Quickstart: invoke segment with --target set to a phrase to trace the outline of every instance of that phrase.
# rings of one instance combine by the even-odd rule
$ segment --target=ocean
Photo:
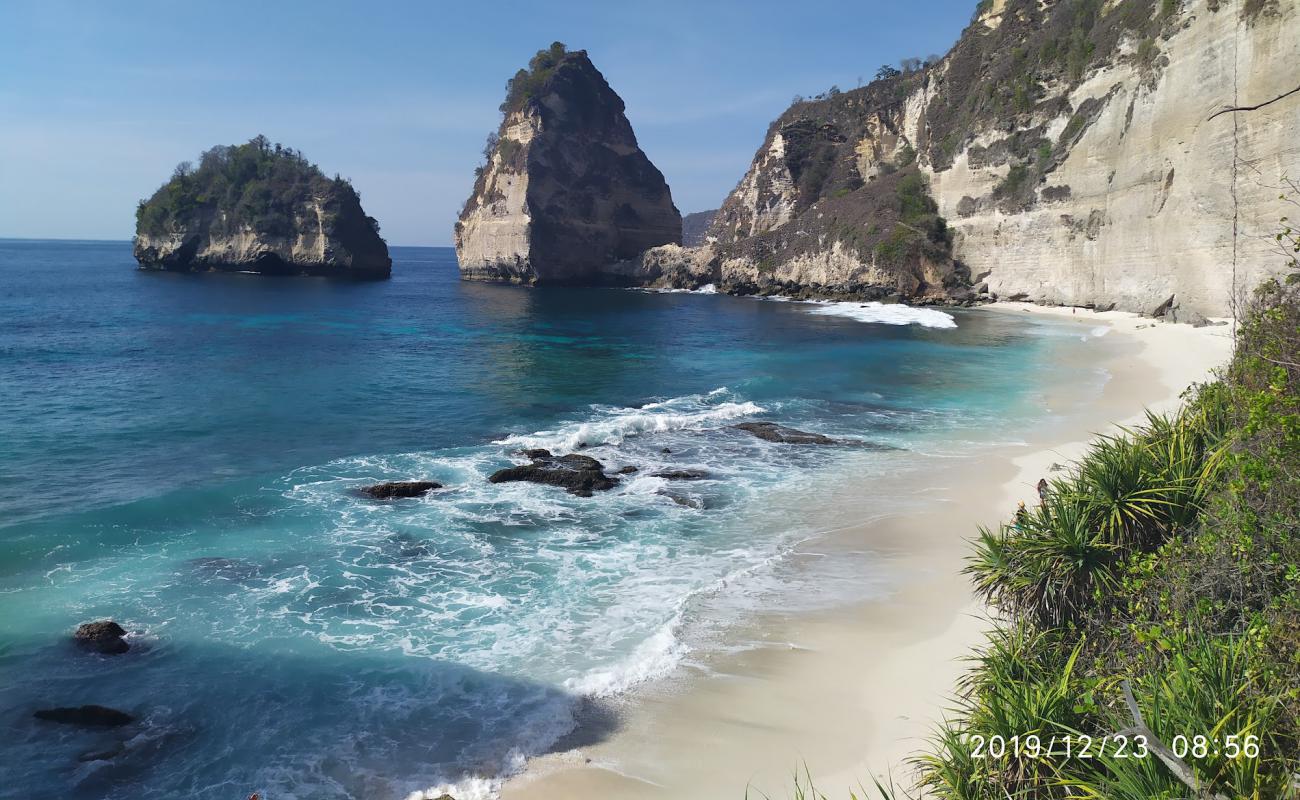
[[[403,798],[438,787],[480,790],[522,767],[527,757],[606,735],[618,725],[606,710],[642,683],[662,678],[706,648],[727,646],[726,628],[749,609],[845,603],[889,593],[889,573],[869,557],[793,571],[785,558],[803,542],[924,498],[872,494],[872,476],[925,475],[926,465],[1053,425],[1049,388],[1071,385],[1080,397],[1099,392],[1106,376],[1071,369],[1077,349],[1107,345],[1062,322],[964,310],[765,300],[712,293],[498,286],[459,282],[451,248],[393,247],[393,280],[366,284],[237,274],[177,275],[136,271],[128,242],[0,241],[0,740],[0,795],[16,797],[173,798]],[[637,466],[616,488],[584,499],[550,486],[486,481],[532,447],[591,455],[613,469]],[[32,719],[34,709],[96,703],[135,715],[127,727],[91,731]],[[112,657],[79,653],[69,639],[79,622],[113,618],[129,630],[130,652]],[[767,443],[732,425],[767,420],[844,440],[833,446]],[[446,486],[418,499],[377,503],[355,492],[367,482],[430,479]],[[704,471],[701,481],[651,477],[663,469]]]

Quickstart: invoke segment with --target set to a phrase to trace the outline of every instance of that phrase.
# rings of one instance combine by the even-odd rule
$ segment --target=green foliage
[[[940,258],[947,254],[951,246],[951,233],[943,217],[939,216],[937,205],[930,195],[927,180],[913,165],[902,170],[895,186],[894,199],[898,220],[887,235],[875,244],[872,253],[877,263],[891,265],[902,265],[924,256]]]
[[[197,169],[185,161],[178,166],[170,180],[137,207],[137,233],[159,236],[182,229],[203,217],[212,218],[218,231],[223,224],[230,226],[250,225],[259,232],[272,235],[291,235],[306,198],[337,194],[354,200],[356,195],[349,183],[340,178],[329,179],[297,150],[270,143],[265,137],[259,136],[242,145],[214,147],[202,154]],[[368,221],[377,231],[377,223]]]
[[[529,100],[537,94],[568,51],[565,44],[557,41],[551,44],[549,48],[540,50],[530,59],[527,69],[521,69],[506,83],[506,97],[500,107],[502,114],[508,114],[518,110]]]
[[[962,686],[958,707],[920,760],[925,788],[940,798],[1066,797],[1185,798],[1189,790],[1157,758],[1116,758],[1113,751],[1093,759],[976,759],[972,739],[1051,731],[1106,735],[1128,729],[1135,723],[1118,689],[1128,679],[1147,725],[1164,744],[1200,734],[1218,743],[1184,758],[1203,787],[1226,797],[1296,797],[1291,776],[1300,770],[1300,443],[1300,286],[1272,280],[1260,289],[1240,324],[1232,361],[1219,381],[1200,387],[1173,417],[1149,415],[1145,426],[1100,439],[1066,476],[1051,483],[1042,504],[997,529],[980,531],[967,567],[978,592],[1004,615]],[[1230,738],[1239,744],[1258,736],[1259,757],[1245,757],[1224,744]]]
[[[1007,175],[994,187],[993,194],[995,198],[1007,198],[1017,196],[1029,183],[1031,176],[1031,169],[1025,164],[1015,164],[1009,170]]]

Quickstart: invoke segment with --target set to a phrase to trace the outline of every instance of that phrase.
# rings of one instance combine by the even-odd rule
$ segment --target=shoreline
[[[1231,351],[1230,326],[1198,328],[1155,321],[1125,312],[1097,312],[1010,302],[983,306],[979,313],[1027,313],[1051,316],[1123,337],[1119,346],[1079,367],[1106,369],[1109,375],[1098,401],[1079,403],[1065,415],[1064,436],[1030,436],[1025,446],[993,445],[977,456],[959,458],[927,474],[927,483],[942,495],[924,511],[834,530],[800,556],[821,557],[869,548],[889,569],[895,592],[884,598],[816,612],[765,612],[737,623],[734,635],[747,646],[718,653],[704,653],[669,678],[648,684],[615,701],[622,725],[609,739],[590,746],[531,759],[525,771],[504,781],[501,800],[553,798],[713,798],[762,792],[774,798],[789,796],[795,771],[807,771],[819,789],[835,799],[876,779],[911,787],[908,758],[922,749],[926,736],[941,717],[964,667],[961,658],[982,641],[985,614],[960,569],[978,525],[994,525],[1010,517],[1017,501],[1033,502],[1037,479],[1080,457],[1097,433],[1143,420],[1146,410],[1165,413],[1178,407],[1183,391],[1226,361]],[[1068,392],[1051,401],[1069,408]]]

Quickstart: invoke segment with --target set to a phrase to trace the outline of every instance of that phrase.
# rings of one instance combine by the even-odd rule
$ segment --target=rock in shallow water
[[[650,476],[667,480],[700,480],[708,478],[709,474],[707,471],[699,469],[675,469],[655,472],[650,474]]]
[[[75,707],[61,707],[38,710],[32,715],[38,719],[63,724],[94,727],[116,727],[129,724],[135,720],[130,714],[114,709],[94,704]]]
[[[594,458],[578,454],[572,454],[556,457],[546,450],[528,450],[523,453],[534,460],[530,464],[504,468],[492,474],[489,478],[490,483],[525,481],[561,487],[578,496],[589,497],[596,491],[608,490],[619,484],[617,479],[605,474],[603,464]]]
[[[836,444],[836,440],[820,434],[806,432],[784,426],[771,422],[749,422],[733,425],[737,429],[746,431],[763,440],[780,443],[801,444],[819,444],[823,445]]]
[[[388,482],[359,488],[360,492],[372,498],[384,500],[391,499],[409,498],[421,496],[434,489],[442,488],[442,484],[431,481],[402,481],[400,482]]]
[[[111,620],[101,620],[80,625],[74,635],[74,639],[78,645],[89,651],[107,655],[114,655],[124,653],[130,649],[129,645],[123,638],[126,632],[121,626]]]

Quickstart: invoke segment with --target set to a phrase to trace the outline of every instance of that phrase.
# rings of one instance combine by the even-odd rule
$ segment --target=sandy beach
[[[539,758],[501,790],[507,800],[542,798],[668,798],[789,797],[794,772],[807,770],[820,790],[835,799],[888,776],[906,786],[912,777],[907,763],[946,709],[965,654],[981,640],[985,614],[961,572],[969,540],[980,525],[994,525],[1008,517],[1018,501],[1033,502],[1037,480],[1080,456],[1093,435],[1142,419],[1145,410],[1172,411],[1186,387],[1204,380],[1231,355],[1231,326],[1195,328],[1124,314],[999,302],[978,313],[1052,315],[1092,329],[1106,325],[1110,346],[1098,349],[1098,363],[1079,364],[1080,369],[1105,369],[1109,375],[1099,400],[1081,401],[1063,390],[1050,404],[1066,422],[1048,437],[1026,432],[1026,446],[994,445],[977,457],[955,459],[926,479],[938,497],[923,510],[834,531],[797,557],[822,558],[868,549],[889,567],[894,589],[885,599],[814,613],[785,613],[777,608],[740,623],[734,637],[749,644],[690,662],[673,677],[644,687],[619,704],[620,729],[598,743]],[[888,496],[891,487],[874,484],[870,490]]]

